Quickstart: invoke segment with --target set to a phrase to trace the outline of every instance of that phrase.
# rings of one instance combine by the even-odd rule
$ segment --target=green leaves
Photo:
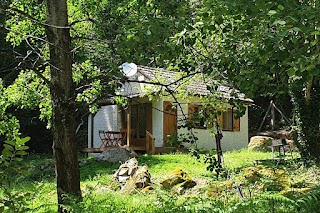
[[[280,20],[275,20],[277,21],[273,22],[273,25],[285,25],[286,23],[286,21]]]
[[[2,189],[9,192],[9,189],[13,181],[14,182],[15,181],[15,177],[16,177],[20,175],[24,175],[29,174],[28,166],[23,162],[23,157],[27,155],[28,154],[26,151],[29,147],[24,144],[29,141],[31,137],[19,138],[18,137],[14,139],[16,140],[8,140],[4,142],[4,147],[1,153],[0,158],[0,189]],[[1,205],[1,200],[0,202],[0,207]],[[8,196],[10,195],[9,193]]]
[[[280,4],[279,3],[278,8],[278,9],[282,11],[286,8]]]
[[[16,180],[16,179],[22,175],[27,175],[30,173],[27,165],[23,161],[23,157],[28,154],[26,151],[29,147],[25,145],[30,139],[30,137],[20,138],[16,137],[15,140],[8,140],[4,142],[4,148],[0,156],[0,188],[3,193],[2,198],[4,198],[0,200],[0,212],[5,209],[11,212],[25,212],[29,210],[28,204],[26,200],[31,197],[29,193],[21,193],[21,191],[13,191],[11,186]]]
[[[1,163],[9,162],[10,165],[10,162],[14,159],[19,159],[27,154],[26,150],[30,148],[24,144],[30,140],[30,137],[20,138],[16,137],[15,141],[9,140],[5,141],[3,147],[4,145],[4,150],[3,148],[1,157],[2,161],[0,161]],[[21,160],[17,160],[19,161]]]
[[[276,14],[278,12],[274,10],[270,10],[268,13],[269,16],[272,16]]]

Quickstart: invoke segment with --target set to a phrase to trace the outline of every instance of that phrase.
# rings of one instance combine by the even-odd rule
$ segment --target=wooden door
[[[150,103],[144,103],[146,104],[141,104],[131,105],[130,112],[130,120],[131,120],[130,124],[132,132],[132,136],[131,145],[136,146],[145,146],[146,140],[146,130],[148,130],[151,134],[152,132],[152,104]],[[123,128],[127,128],[127,125],[125,120],[123,127]],[[124,114],[123,117],[125,117]]]
[[[164,147],[166,144],[166,140],[167,142],[169,137],[175,135],[176,137],[177,129],[177,109],[173,107],[172,103],[167,101],[164,101],[163,104],[163,112],[164,110],[163,117],[163,135]]]

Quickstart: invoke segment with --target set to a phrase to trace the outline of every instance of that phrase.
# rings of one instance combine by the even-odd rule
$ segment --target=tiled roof
[[[212,92],[208,90],[208,86],[214,85],[218,94],[225,98],[232,98],[232,93],[236,94],[238,99],[244,101],[249,102],[253,102],[251,99],[245,98],[245,95],[234,89],[230,86],[226,84],[217,84],[217,82],[204,75],[199,73],[192,75],[188,75],[187,73],[170,71],[160,68],[154,68],[142,66],[138,66],[138,72],[145,77],[145,81],[156,82],[161,82],[162,84],[169,85],[169,87],[172,91],[176,92],[179,87],[185,89],[187,93],[204,96],[212,94]],[[138,95],[138,93],[135,94]]]

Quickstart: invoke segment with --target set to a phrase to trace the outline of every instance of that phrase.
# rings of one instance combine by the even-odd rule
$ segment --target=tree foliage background
[[[106,0],[72,0],[68,2],[68,26],[71,38],[72,73],[74,96],[70,101],[75,101],[74,116],[79,120],[84,112],[97,110],[96,102],[102,95],[113,96],[123,79],[118,65],[126,61],[144,65],[168,67],[188,72],[199,71],[215,79],[231,83],[250,97],[263,96],[274,98],[289,94],[295,110],[295,127],[299,147],[303,157],[320,162],[319,152],[320,146],[320,98],[319,94],[320,86],[319,70],[320,66],[319,23],[320,10],[319,1],[314,0],[248,1],[192,0],[174,1]],[[0,80],[0,134],[10,137],[18,134],[19,123],[7,110],[12,106],[39,110],[41,119],[47,121],[49,129],[52,123],[52,101],[49,87],[52,73],[49,72],[50,63],[49,46],[45,29],[52,26],[47,24],[45,3],[37,0],[19,1],[1,1],[1,35],[7,34],[6,38],[15,48],[8,47],[4,40],[0,41],[1,47],[5,47],[7,51],[1,51],[1,57],[7,59],[6,63],[1,65],[1,75],[6,81]],[[14,69],[14,73],[4,71]],[[216,90],[214,86],[208,89]]]
[[[181,68],[196,66],[201,67],[209,74],[221,79],[227,79],[250,97],[262,95],[268,97],[275,98],[285,94],[289,94],[295,111],[295,122],[299,148],[304,158],[319,161],[319,128],[320,120],[318,115],[319,109],[319,49],[319,13],[320,7],[318,1],[236,1],[224,1],[209,0],[201,2],[201,6],[194,22],[188,25],[184,31],[176,35],[176,42],[185,48],[180,57],[187,65],[182,64]]]

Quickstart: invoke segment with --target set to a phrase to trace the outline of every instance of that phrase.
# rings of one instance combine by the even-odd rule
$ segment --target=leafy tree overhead
[[[208,0],[202,2],[204,6],[199,9],[196,23],[191,25],[188,29],[177,35],[175,41],[179,41],[181,45],[187,48],[181,57],[186,59],[185,55],[193,56],[193,60],[185,61],[188,66],[196,64],[200,65],[210,74],[222,79],[226,78],[251,97],[258,95],[276,96],[280,94],[289,93],[291,97],[295,112],[295,121],[300,151],[303,157],[320,162],[319,154],[320,143],[319,88],[320,83],[319,72],[320,65],[319,54],[320,49],[319,42],[320,28],[319,23],[320,5],[318,1],[279,1],[275,2],[257,1],[228,1]]]
[[[103,49],[110,51],[110,56],[109,60],[119,60],[123,62],[127,61],[145,65],[150,64],[162,66],[164,61],[174,57],[176,46],[172,46],[169,41],[169,38],[182,30],[187,22],[191,22],[194,9],[192,4],[187,0],[180,1],[176,0],[168,1],[162,1],[150,0],[146,1],[118,0],[110,0],[96,1],[87,0],[83,1],[73,1],[76,6],[79,10],[83,11],[84,19],[91,20],[94,24],[95,40],[100,39],[102,43],[107,43],[107,48]]]
[[[47,115],[47,119],[51,120],[53,132],[53,150],[56,162],[57,188],[59,211],[62,212],[64,208],[59,204],[68,203],[69,196],[81,197],[80,182],[80,175],[77,157],[75,130],[76,128],[75,89],[72,76],[72,65],[71,44],[70,29],[68,21],[67,2],[63,1],[46,1],[46,4],[40,4],[36,1],[28,2],[28,8],[25,1],[16,1],[9,7],[9,12],[14,14],[7,23],[11,28],[7,38],[13,45],[18,45],[22,42],[26,43],[30,49],[22,62],[29,61],[33,62],[26,66],[26,70],[20,73],[16,81],[7,90],[7,94],[12,96],[11,101],[15,104],[31,108],[37,106],[47,110],[41,115]],[[48,98],[49,93],[51,98]]]
[[[178,16],[186,14],[187,2],[180,4],[176,0],[169,5],[164,1],[147,1],[125,1],[121,2],[97,1],[68,1],[64,0],[54,1],[49,0],[44,2],[33,0],[31,1],[13,1],[8,10],[10,18],[6,23],[8,30],[7,40],[15,46],[26,45],[29,49],[25,54],[20,64],[24,66],[13,84],[7,87],[4,92],[11,100],[3,103],[30,108],[38,108],[41,113],[40,117],[48,121],[48,127],[52,126],[54,143],[53,147],[56,165],[58,204],[64,204],[69,203],[64,194],[81,197],[80,184],[75,135],[77,110],[84,102],[86,107],[90,107],[101,94],[106,93],[112,95],[118,86],[117,81],[121,79],[120,71],[117,67],[126,60],[130,59],[145,63],[163,53],[166,57],[170,54],[165,54],[166,42],[169,36],[181,29],[182,25],[179,21]],[[117,29],[115,25],[122,22],[124,23],[119,30],[107,34],[105,29]],[[105,14],[105,9],[110,9],[111,15]],[[136,24],[144,21],[149,24]],[[156,20],[162,20],[162,25]],[[58,208],[62,212],[62,205]],[[138,33],[137,37],[132,35]]]

